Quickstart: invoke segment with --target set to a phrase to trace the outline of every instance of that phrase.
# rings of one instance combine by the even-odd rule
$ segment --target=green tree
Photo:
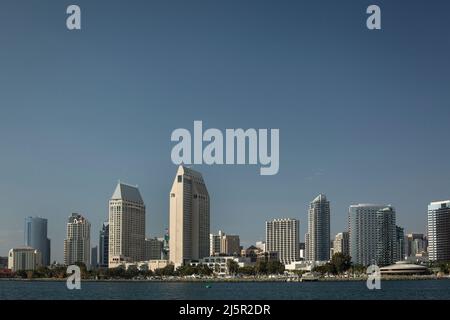
[[[341,274],[349,270],[351,266],[351,257],[342,253],[337,253],[332,256],[331,263],[331,270],[333,274]]]
[[[246,267],[239,268],[238,273],[243,275],[250,276],[254,276],[256,273],[255,267],[253,266],[244,266]]]
[[[228,261],[227,259],[227,263],[228,273],[231,275],[236,275],[239,270],[239,264],[235,261],[231,259],[229,259]]]
[[[262,275],[266,275],[268,272],[267,262],[263,260],[258,260],[255,266],[255,270],[257,274]]]
[[[285,270],[285,266],[279,261],[269,261],[267,264],[267,272],[270,274],[283,274]]]

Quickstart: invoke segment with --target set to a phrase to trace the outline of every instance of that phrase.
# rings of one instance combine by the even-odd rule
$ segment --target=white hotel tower
[[[428,206],[428,225],[429,259],[432,261],[450,261],[450,200],[445,201],[431,202]]]
[[[64,242],[64,261],[65,265],[72,265],[76,263],[84,263],[89,269],[90,265],[90,256],[91,252],[90,243],[90,224],[86,218],[80,214],[76,213],[72,213],[68,220],[67,227],[67,236]]]
[[[145,206],[137,186],[132,186],[119,182],[109,202],[109,266],[113,267],[121,260],[126,260],[135,262],[144,260],[145,233]]]
[[[299,220],[295,219],[276,219],[271,221],[266,221],[266,248],[267,252],[278,252],[278,257],[283,264],[290,264],[299,260],[300,251],[299,248]]]
[[[201,173],[179,165],[179,167],[170,192],[170,224],[169,237],[170,261],[177,267],[185,264],[192,260],[197,260],[209,256],[210,250],[210,201],[207,189]]]

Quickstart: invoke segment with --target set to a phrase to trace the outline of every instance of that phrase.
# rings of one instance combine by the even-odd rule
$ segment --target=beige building
[[[238,235],[228,235],[221,231],[217,234],[210,234],[210,256],[225,255],[230,256],[239,255],[241,250],[240,245],[240,239]]]
[[[72,265],[76,263],[84,263],[89,269],[90,265],[90,256],[91,252],[90,241],[90,223],[85,217],[80,214],[76,213],[72,213],[68,220],[66,231],[67,233],[66,238],[64,241],[64,261],[65,265]]]
[[[339,233],[335,236],[335,240],[333,242],[333,254],[340,253],[344,254],[345,255],[349,255],[349,233],[347,232],[341,232],[343,233]]]
[[[139,191],[137,187],[125,184],[119,182],[109,202],[109,265],[112,267],[117,264],[117,259],[129,261],[141,261],[145,260],[145,205],[142,199]]]
[[[34,270],[38,267],[42,265],[42,259],[40,251],[30,247],[21,247],[19,248],[14,248],[9,251],[8,258],[8,268],[14,272],[25,270]]]
[[[170,220],[169,235],[170,261],[177,267],[188,263],[193,260],[197,260],[209,256],[210,250],[210,204],[209,195],[201,173],[185,167],[179,166],[177,173],[170,192]]]

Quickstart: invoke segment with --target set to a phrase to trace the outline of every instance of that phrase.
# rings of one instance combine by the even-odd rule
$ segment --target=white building
[[[450,261],[450,200],[443,201],[431,202],[428,206],[428,245],[429,261]]]
[[[339,253],[341,253],[345,255],[349,255],[349,233],[347,232],[341,232],[336,235],[333,244],[333,252],[334,254]]]
[[[278,257],[283,264],[288,264],[300,260],[299,253],[299,220],[295,219],[277,219],[270,221],[266,221],[266,250],[269,252],[278,252]]]
[[[38,268],[38,267],[42,265],[42,257],[40,251],[36,249],[29,247],[22,247],[18,248],[14,248],[9,251],[8,256],[8,268],[14,272],[25,270],[25,271],[34,270]]]
[[[68,220],[66,231],[67,235],[64,241],[64,261],[65,265],[72,265],[76,263],[84,263],[88,269],[90,267],[90,257],[91,253],[90,238],[90,228],[91,226],[89,222],[85,217],[80,214],[76,213],[72,213]]]
[[[170,261],[174,264],[176,268],[193,260],[197,260],[209,256],[210,250],[210,201],[207,189],[201,173],[179,165],[179,167],[170,192],[170,228],[169,235]]]
[[[116,263],[112,260],[116,260],[119,256],[123,259],[133,261],[141,261],[145,260],[144,254],[145,228],[145,215],[146,213],[145,206],[137,186],[132,186],[119,182],[109,202],[109,247],[108,245],[109,262],[110,266]]]
[[[216,275],[225,275],[229,274],[228,265],[229,260],[236,262],[240,268],[247,266],[252,266],[253,264],[250,258],[246,257],[222,256],[219,257],[215,256],[210,257],[206,257],[201,259],[197,262],[191,262],[190,265],[195,266],[201,265],[205,265],[209,267]]]
[[[306,251],[307,255],[306,259],[310,261],[328,261],[330,258],[330,204],[325,195],[320,193],[310,204],[308,214],[308,231],[307,235],[308,239],[304,241],[307,243],[308,247]]]

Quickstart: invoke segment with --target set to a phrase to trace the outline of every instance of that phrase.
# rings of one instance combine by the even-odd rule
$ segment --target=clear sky
[[[0,255],[5,256],[11,247],[23,244],[23,223],[27,215],[48,217],[53,259],[62,260],[66,221],[71,212],[83,213],[92,222],[92,245],[96,244],[101,223],[107,218],[108,202],[118,180],[138,185],[147,206],[147,236],[162,236],[168,224],[168,196],[177,167],[171,163],[171,132],[178,127],[192,130],[194,120],[202,120],[205,128],[280,128],[280,173],[275,176],[260,176],[258,166],[196,166],[204,175],[211,197],[211,230],[240,235],[245,246],[264,238],[264,220],[289,216],[301,220],[301,239],[306,231],[308,203],[319,193],[325,193],[331,202],[332,235],[346,229],[348,205],[363,202],[391,204],[396,207],[398,224],[405,227],[405,232],[425,232],[427,203],[450,198],[449,144],[450,90],[450,1],[317,0],[296,1],[219,0],[97,1],[1,0],[0,8]],[[82,8],[82,31],[68,31],[65,25],[67,5],[74,3]],[[366,27],[366,7],[377,3],[382,9],[382,31],[369,31]]]

